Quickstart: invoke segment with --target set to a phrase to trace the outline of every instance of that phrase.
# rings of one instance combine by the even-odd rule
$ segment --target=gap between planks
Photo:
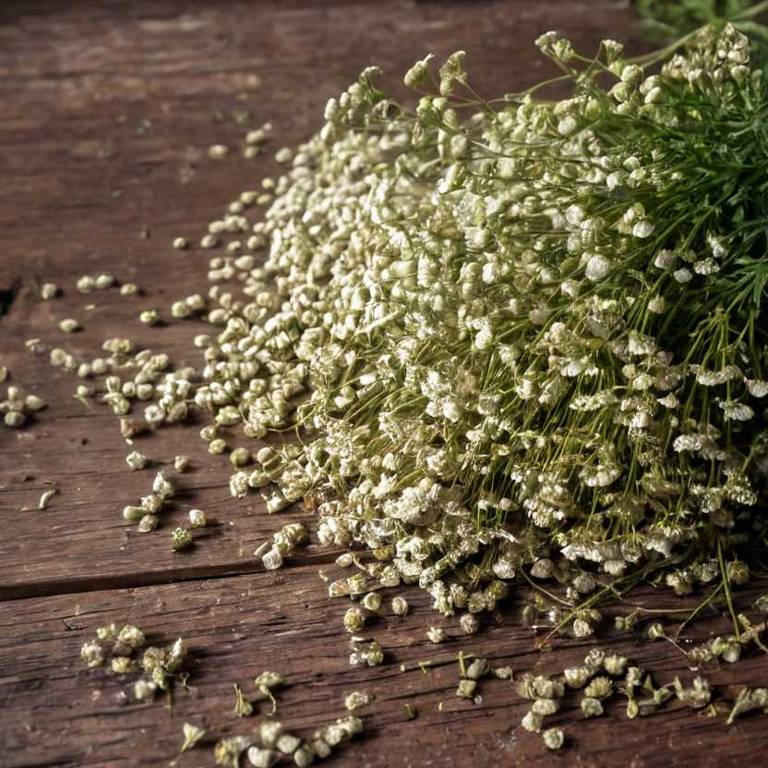
[[[5,602],[24,599],[95,592],[106,590],[129,589],[164,585],[168,584],[222,579],[236,576],[253,575],[267,572],[255,559],[240,564],[229,563],[220,565],[197,566],[192,565],[142,573],[64,578],[37,582],[33,581],[9,586],[0,585],[0,601]],[[294,566],[319,566],[332,564],[339,553],[335,552],[313,553],[298,560],[287,562],[281,570],[288,571]]]

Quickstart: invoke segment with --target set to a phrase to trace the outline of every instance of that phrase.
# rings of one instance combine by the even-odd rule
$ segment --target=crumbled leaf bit
[[[230,463],[237,468],[245,466],[251,462],[251,454],[249,450],[243,447],[237,447],[230,454]]]
[[[155,515],[147,512],[142,508],[143,513],[138,523],[137,528],[138,532],[143,533],[148,533],[156,529],[159,523],[159,518]]]
[[[134,698],[138,701],[149,701],[153,699],[157,693],[158,687],[155,682],[142,678],[134,683]]]
[[[291,755],[301,746],[301,740],[292,734],[284,733],[278,737],[275,746],[279,752],[285,755]]]
[[[167,480],[162,472],[160,472],[154,477],[152,488],[153,493],[160,497],[161,499],[165,500],[172,496],[174,491],[174,488],[171,482]]]
[[[609,677],[602,676],[596,676],[584,688],[584,695],[591,698],[604,699],[610,697],[614,690],[613,684]]]
[[[292,755],[294,763],[298,768],[308,768],[314,761],[315,755],[312,749],[307,746],[300,746]]]
[[[475,658],[468,666],[464,675],[464,677],[474,680],[478,680],[490,673],[490,666],[488,662],[485,658]]]
[[[134,625],[124,625],[119,631],[116,638],[116,643],[131,650],[135,650],[143,647],[146,641],[145,635],[139,628]]]
[[[89,275],[84,275],[79,278],[76,282],[76,287],[79,292],[85,294],[92,292],[96,287],[95,282],[95,278]]]
[[[279,687],[285,684],[285,678],[279,673],[271,671],[264,671],[257,676],[254,680],[254,684],[259,688],[264,687],[271,689]]]
[[[117,282],[114,276],[110,274],[100,274],[94,279],[94,284],[96,289],[103,290],[112,287]]]
[[[532,712],[543,717],[555,714],[559,711],[559,702],[554,699],[539,698],[534,701],[531,707]]]
[[[582,688],[587,682],[593,674],[593,670],[585,666],[586,667],[580,667],[566,668],[563,673],[567,685],[572,688]]]
[[[95,667],[103,665],[105,661],[105,656],[103,647],[97,641],[89,641],[84,643],[81,649],[81,659],[90,667]]]
[[[13,429],[17,429],[23,426],[26,421],[26,416],[22,411],[10,410],[4,414],[4,425]]]
[[[475,634],[479,628],[479,622],[476,616],[471,613],[464,613],[459,619],[459,623],[461,630],[464,634]]]
[[[183,741],[180,749],[180,753],[186,752],[194,747],[205,735],[206,731],[202,728],[193,724],[185,722],[182,727]]]
[[[214,455],[219,455],[224,453],[227,449],[227,445],[226,441],[220,438],[215,438],[210,441],[208,447],[208,452]],[[240,495],[238,494],[232,494],[235,495]]]
[[[627,667],[628,661],[626,657],[613,653],[606,655],[603,659],[603,667],[608,674],[612,676],[619,676],[623,675]]]
[[[37,338],[32,338],[25,341],[25,346],[27,350],[34,354],[38,355],[42,355],[47,351],[47,347],[41,339]]]
[[[382,600],[381,595],[376,592],[369,592],[362,598],[361,603],[366,610],[375,613],[380,609]]]
[[[456,696],[461,698],[472,699],[474,698],[477,685],[477,680],[461,679],[457,687]]]
[[[358,716],[348,715],[316,731],[310,740],[308,745],[318,758],[324,759],[330,756],[334,749],[363,731],[363,722]]]
[[[768,593],[760,596],[754,601],[753,606],[756,610],[764,613],[768,613]]]
[[[278,738],[283,734],[283,725],[278,721],[269,719],[261,722],[258,727],[258,740],[263,747],[273,749],[276,745]]]
[[[427,636],[430,642],[434,644],[438,644],[443,642],[446,638],[446,634],[444,629],[440,627],[431,626],[427,631]]]
[[[541,730],[543,722],[543,717],[532,710],[529,710],[523,718],[520,725],[527,731],[532,732],[539,733]]]
[[[245,697],[240,687],[236,684],[233,685],[235,695],[234,714],[239,717],[249,717],[253,712],[253,705]]]
[[[9,428],[18,429],[25,425],[33,414],[46,408],[47,404],[43,399],[35,395],[26,393],[18,386],[12,385],[7,387],[5,400],[0,401],[0,411],[3,415],[4,424]]]
[[[111,670],[116,674],[126,674],[132,671],[135,667],[135,661],[125,656],[116,656],[111,659]]]

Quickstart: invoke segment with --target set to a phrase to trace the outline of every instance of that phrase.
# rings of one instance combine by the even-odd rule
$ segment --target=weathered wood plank
[[[730,728],[705,713],[671,705],[664,714],[628,721],[621,696],[607,705],[610,716],[584,722],[576,712],[578,698],[570,694],[564,711],[550,720],[564,725],[573,749],[556,756],[547,754],[538,738],[518,726],[527,706],[508,681],[490,680],[481,683],[482,705],[455,698],[458,650],[485,656],[498,665],[511,664],[517,672],[553,673],[579,661],[593,642],[562,641],[548,654],[535,650],[536,633],[522,628],[511,605],[498,625],[489,619],[478,636],[460,636],[455,620],[443,622],[451,639],[437,647],[425,642],[425,628],[436,620],[418,589],[408,595],[415,611],[404,619],[393,616],[387,605],[365,634],[379,640],[387,653],[386,665],[365,671],[348,667],[347,638],[340,621],[348,601],[330,601],[314,568],[292,567],[280,572],[135,589],[94,592],[0,603],[0,718],[3,748],[0,765],[161,766],[175,757],[184,720],[204,724],[214,735],[248,733],[256,720],[239,720],[232,714],[234,682],[253,694],[252,678],[266,668],[284,673],[291,683],[279,697],[278,717],[303,736],[343,713],[343,695],[355,689],[374,693],[375,701],[361,711],[366,723],[365,737],[341,751],[333,765],[374,767],[498,765],[589,766],[713,766],[757,759],[766,743],[763,715],[745,716]],[[161,642],[182,635],[194,650],[189,693],[179,692],[171,715],[159,700],[152,704],[120,703],[120,694],[130,687],[102,670],[86,670],[78,659],[80,644],[93,635],[97,625],[131,620]],[[658,672],[657,679],[666,684],[676,675],[691,680],[680,653],[668,643],[640,644],[620,638],[600,644],[629,655],[634,661]],[[768,685],[768,669],[763,658],[753,656],[736,665],[706,669],[707,676],[718,685]],[[196,750],[178,759],[178,766],[211,765],[210,753]],[[424,673],[415,666],[425,660],[449,663]],[[403,711],[404,703],[415,706],[420,716],[410,722]],[[727,629],[727,624],[714,621],[710,628]],[[651,598],[657,606],[664,597]]]

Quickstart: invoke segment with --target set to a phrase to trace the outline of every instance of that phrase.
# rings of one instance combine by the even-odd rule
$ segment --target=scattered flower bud
[[[405,616],[409,611],[409,605],[407,601],[404,597],[400,596],[395,596],[391,602],[391,608],[393,613],[398,616]]]
[[[371,592],[364,596],[361,602],[362,606],[368,611],[375,612],[379,610],[382,602],[381,596],[379,593]]]
[[[71,333],[75,332],[79,330],[81,326],[77,320],[70,318],[60,320],[59,325],[60,330],[66,333]]]
[[[542,732],[542,740],[547,749],[554,750],[560,749],[564,743],[564,734],[562,730],[558,728],[551,728]]]
[[[147,457],[137,451],[133,451],[126,456],[126,462],[132,471],[140,470],[146,467],[149,461]]]
[[[88,667],[95,667],[103,665],[105,660],[104,650],[100,644],[94,641],[89,641],[84,643],[81,649],[81,659],[85,662]]]
[[[191,509],[188,514],[190,526],[194,528],[199,528],[206,527],[207,523],[206,515],[204,511],[199,509]]]
[[[602,715],[604,711],[602,703],[600,699],[586,696],[581,699],[580,706],[583,714],[585,718],[593,718]]]
[[[192,537],[188,529],[182,526],[179,526],[172,531],[171,536],[171,546],[174,551],[179,551],[187,548],[192,545]]]

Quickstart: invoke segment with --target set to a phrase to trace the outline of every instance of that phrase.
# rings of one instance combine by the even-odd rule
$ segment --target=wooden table
[[[609,717],[571,724],[574,712],[552,719],[566,724],[571,748],[559,755],[545,754],[539,738],[518,727],[526,706],[509,682],[494,680],[482,684],[482,706],[454,697],[458,668],[452,663],[426,673],[414,668],[419,660],[452,661],[460,649],[523,669],[552,673],[577,660],[591,643],[561,642],[552,653],[537,653],[534,632],[520,626],[517,599],[475,637],[458,639],[456,623],[446,625],[453,640],[439,647],[424,643],[424,629],[435,621],[422,594],[413,593],[414,615],[403,621],[386,612],[372,628],[387,652],[388,665],[361,673],[347,665],[347,638],[339,620],[348,604],[330,601],[316,571],[322,566],[333,574],[333,555],[310,546],[278,572],[264,572],[252,551],[283,522],[306,517],[301,511],[267,517],[257,496],[238,501],[228,495],[228,462],[204,454],[194,426],[165,430],[136,444],[159,462],[181,453],[191,454],[196,470],[181,477],[183,492],[169,519],[181,522],[189,506],[203,507],[215,523],[190,553],[171,553],[167,529],[144,537],[122,521],[121,508],[148,490],[152,474],[127,470],[125,446],[113,416],[101,407],[90,410],[72,396],[77,380],[24,349],[24,340],[35,337],[92,358],[104,338],[125,334],[179,362],[198,362],[190,340],[203,326],[190,320],[151,330],[136,322],[140,307],[167,308],[174,299],[205,288],[206,255],[198,250],[175,252],[169,242],[179,234],[198,242],[204,225],[241,191],[275,169],[269,157],[246,161],[240,153],[244,131],[271,119],[275,126],[274,148],[302,140],[319,126],[322,105],[369,63],[382,64],[393,85],[408,65],[431,50],[439,57],[464,47],[474,76],[489,94],[519,88],[548,71],[531,44],[536,35],[554,27],[590,49],[604,36],[630,36],[631,11],[619,1],[391,2],[283,0],[279,2],[149,0],[57,3],[53,0],[4,0],[0,13],[0,284],[5,314],[0,320],[0,362],[12,370],[12,380],[50,403],[29,428],[0,435],[0,766],[210,766],[210,751],[195,750],[177,759],[182,721],[203,722],[214,736],[247,733],[254,723],[232,716],[232,683],[245,686],[262,669],[281,670],[291,682],[280,698],[279,718],[303,736],[343,713],[342,695],[366,689],[377,697],[364,711],[367,735],[340,751],[334,766],[370,766],[709,766],[764,761],[765,725],[760,716],[744,718],[732,727],[676,705],[660,716],[629,722],[617,700]],[[182,635],[194,650],[190,692],[177,694],[172,714],[161,704],[123,703],[124,683],[102,671],[87,671],[79,661],[79,647],[101,624],[131,620],[164,641]],[[610,637],[603,641],[658,671],[662,680],[688,672],[675,648]],[[82,297],[73,286],[78,275],[109,272],[146,289],[142,297],[121,297],[115,289]],[[768,665],[753,657],[731,670],[711,670],[714,682],[768,684]],[[61,285],[65,295],[51,303],[38,300],[39,286],[47,280]],[[46,510],[21,512],[51,486],[59,490]],[[82,320],[83,332],[66,337],[55,324],[68,315]],[[228,160],[212,161],[205,150],[216,142],[233,147]],[[420,716],[408,721],[403,705],[415,705]]]

